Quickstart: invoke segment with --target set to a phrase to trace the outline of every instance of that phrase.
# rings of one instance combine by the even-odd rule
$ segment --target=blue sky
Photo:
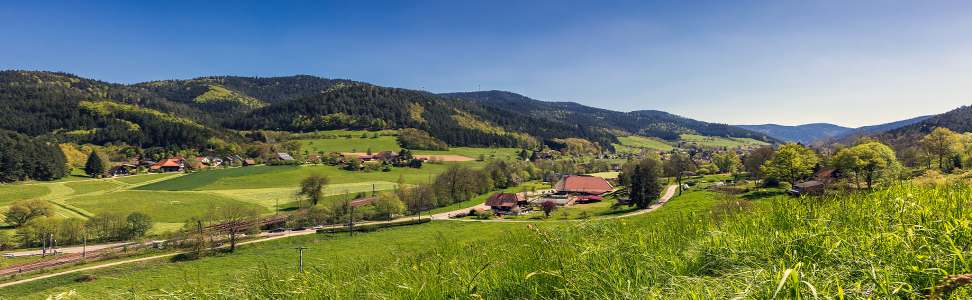
[[[24,1],[0,4],[0,68],[65,71],[101,80],[124,83],[214,75],[269,76],[303,74],[359,80],[383,85],[443,92],[497,89],[516,92],[541,100],[571,101],[616,110],[658,109],[701,120],[735,124],[829,122],[849,126],[867,125],[941,112],[972,102],[972,2],[914,1],[698,1],[659,2],[643,1],[387,1],[293,2],[275,1],[193,2],[161,1],[157,3]]]

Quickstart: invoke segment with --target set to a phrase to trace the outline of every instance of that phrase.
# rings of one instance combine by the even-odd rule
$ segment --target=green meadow
[[[673,149],[673,146],[659,139],[655,138],[632,135],[630,136],[619,136],[618,139],[619,143],[614,145],[616,151],[623,153],[639,153],[644,150],[669,151]]]
[[[749,147],[767,145],[769,143],[749,138],[731,138],[711,136],[706,136],[690,134],[682,134],[680,140],[682,142],[688,143],[710,148],[717,147],[725,147],[729,148],[742,147]]]
[[[299,140],[302,146],[302,150],[311,153],[346,152],[365,152],[369,150],[374,152],[385,151],[398,151],[401,149],[396,136],[381,136],[374,138],[370,137],[366,138],[360,138],[360,133],[349,138],[342,137],[332,138],[305,139]]]
[[[4,206],[17,201],[20,200],[36,198],[49,194],[50,190],[46,185],[40,184],[0,184],[0,206]]]
[[[321,174],[327,176],[331,183],[339,184],[376,181],[397,182],[400,176],[408,184],[424,183],[445,170],[454,163],[433,164],[427,163],[420,169],[408,168],[392,168],[390,172],[375,171],[371,172],[355,171],[346,171],[336,166],[320,165],[290,166],[257,166],[203,171],[182,176],[159,182],[137,187],[138,190],[165,190],[176,191],[199,190],[221,190],[296,187],[302,179],[311,174]],[[473,166],[481,164],[477,162],[465,162],[460,164]]]
[[[54,277],[4,289],[0,294],[7,297],[42,298],[68,292],[83,298],[204,298],[216,295],[221,298],[470,298],[504,299],[539,298],[923,298],[945,275],[972,273],[972,268],[966,261],[972,226],[967,220],[972,206],[972,188],[965,184],[921,186],[905,183],[869,193],[859,193],[815,199],[781,196],[741,197],[693,188],[654,212],[628,218],[596,221],[520,223],[437,221],[429,224],[386,229],[349,237],[345,234],[304,236],[245,246],[236,252],[189,262],[152,261],[89,272],[99,279],[83,283],[75,282],[77,274]],[[295,246],[307,247],[304,253],[305,274],[296,273]],[[972,297],[968,290],[959,289],[951,298]]]
[[[255,208],[261,211],[267,211],[266,207],[211,193],[188,192],[150,191],[141,191],[130,190],[89,196],[84,196],[68,199],[67,203],[97,215],[103,213],[118,213],[127,214],[133,212],[141,212],[150,216],[154,221],[176,223],[185,221],[191,217],[202,215],[211,209],[229,206],[247,206]]]

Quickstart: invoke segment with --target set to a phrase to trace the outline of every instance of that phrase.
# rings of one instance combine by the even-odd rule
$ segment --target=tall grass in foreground
[[[922,298],[947,275],[970,273],[972,227],[969,207],[972,203],[972,188],[966,185],[927,187],[905,184],[873,192],[820,199],[775,198],[759,200],[753,205],[720,205],[721,209],[736,212],[698,215],[674,213],[634,220],[597,221],[575,224],[512,225],[508,234],[499,240],[470,243],[455,243],[445,236],[432,239],[426,252],[404,254],[395,259],[363,262],[337,271],[319,272],[313,270],[301,275],[258,267],[236,282],[220,286],[189,286],[168,296],[215,298],[459,298],[482,297],[490,299],[549,298],[613,299],[624,298]],[[951,297],[964,299],[972,295],[960,288]]]

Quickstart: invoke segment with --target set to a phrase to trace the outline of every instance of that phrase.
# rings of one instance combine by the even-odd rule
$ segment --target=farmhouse
[[[585,196],[597,196],[613,190],[613,186],[606,180],[600,177],[581,175],[569,175],[562,178],[555,184],[554,188],[558,193]]]
[[[185,159],[178,157],[171,158],[165,159],[151,166],[150,169],[151,171],[160,172],[178,172],[182,171],[185,167]]]
[[[498,214],[507,214],[514,213],[514,208],[528,205],[526,198],[523,194],[517,193],[495,193],[486,200],[485,205],[490,206],[491,209]]]
[[[133,164],[122,164],[112,167],[108,172],[110,176],[118,176],[133,175],[137,173],[137,166]]]

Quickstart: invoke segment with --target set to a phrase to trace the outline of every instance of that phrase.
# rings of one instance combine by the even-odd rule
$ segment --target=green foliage
[[[407,128],[401,130],[399,136],[399,142],[403,148],[417,150],[431,150],[442,151],[449,150],[448,145],[440,140],[430,136],[427,132],[417,129]]]
[[[622,168],[631,173],[622,175],[625,178],[624,183],[632,204],[641,209],[647,208],[652,203],[658,199],[662,190],[662,185],[659,179],[663,172],[663,164],[657,156],[653,155],[639,161],[631,161]]]
[[[868,142],[851,147],[839,150],[833,159],[834,165],[842,170],[849,176],[855,179],[859,187],[862,180],[866,182],[868,188],[871,188],[875,180],[892,179],[901,167],[897,160],[894,152],[890,147],[878,142]]]
[[[108,171],[109,166],[109,162],[107,158],[96,150],[92,150],[85,164],[85,173],[93,177],[100,177],[105,175]]]
[[[761,170],[764,176],[782,181],[793,183],[811,175],[815,166],[819,161],[817,154],[812,150],[801,145],[792,143],[783,145],[774,153],[772,157],[761,166]]]
[[[712,163],[716,165],[719,173],[734,173],[738,172],[742,169],[743,165],[741,160],[735,151],[724,151],[714,154],[712,157]]]
[[[54,215],[54,209],[52,205],[46,201],[42,200],[21,200],[14,203],[4,212],[5,222],[16,227],[22,226],[34,218],[50,216]]]
[[[69,172],[66,159],[59,147],[55,144],[37,139],[33,139],[18,133],[0,130],[0,182],[8,182],[31,179],[40,180],[54,180],[66,176]]]
[[[317,205],[319,201],[323,198],[324,194],[323,192],[329,181],[328,177],[320,174],[312,174],[301,181],[297,195],[308,199],[313,205]]]

